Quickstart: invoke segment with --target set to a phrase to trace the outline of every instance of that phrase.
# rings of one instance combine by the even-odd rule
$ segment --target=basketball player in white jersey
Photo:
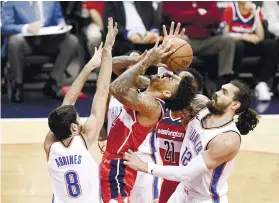
[[[48,162],[48,166],[51,182],[53,194],[53,198],[52,202],[57,203],[69,203],[100,202],[99,172],[98,165],[87,150],[96,140],[98,136],[104,121],[106,100],[107,100],[111,75],[112,69],[112,63],[111,50],[114,43],[117,32],[117,24],[113,25],[113,19],[109,17],[108,30],[104,47],[103,49],[100,44],[99,50],[95,49],[94,55],[81,72],[74,82],[63,100],[62,106],[57,108],[51,112],[48,118],[48,122],[50,130],[45,139],[44,148]],[[101,67],[97,83],[97,89],[93,100],[91,114],[83,126],[79,122],[79,117],[73,105],[74,105],[81,90],[88,76],[93,69],[99,67],[101,62]]]
[[[207,104],[207,108],[200,111],[189,124],[186,133],[182,146],[180,156],[180,166],[162,166],[143,162],[130,150],[124,154],[125,164],[134,169],[141,171],[170,180],[183,182],[178,187],[174,195],[177,203],[181,202],[194,203],[209,203],[211,202],[228,203],[227,193],[228,189],[227,181],[233,167],[234,160],[239,150],[241,142],[240,134],[246,135],[257,126],[259,121],[257,113],[250,109],[251,99],[250,90],[248,86],[237,80],[230,81],[230,83],[223,85],[221,90],[215,93],[211,101]],[[238,115],[237,122],[234,118]]]

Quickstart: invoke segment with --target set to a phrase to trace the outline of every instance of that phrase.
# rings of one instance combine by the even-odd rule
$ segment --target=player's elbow
[[[112,82],[109,87],[109,93],[114,96],[116,91],[115,90],[115,86]]]
[[[123,88],[120,88],[118,84],[118,81],[116,81],[112,82],[109,86],[109,93],[115,97],[116,97],[120,95],[124,95],[125,91],[124,93]]]

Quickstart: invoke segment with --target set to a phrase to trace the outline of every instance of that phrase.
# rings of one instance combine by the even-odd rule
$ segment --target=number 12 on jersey
[[[181,157],[181,162],[185,167],[192,158],[192,154],[190,150],[186,147],[184,152],[183,153]]]
[[[75,171],[67,171],[65,174],[66,188],[67,191],[69,196],[72,198],[78,198],[82,193],[81,186],[80,186],[78,173]]]

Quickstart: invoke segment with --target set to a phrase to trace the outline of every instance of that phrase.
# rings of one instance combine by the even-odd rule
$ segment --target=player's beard
[[[225,112],[225,111],[229,105],[229,104],[218,103],[217,95],[215,93],[212,97],[212,100],[207,103],[206,105],[211,114],[220,115],[224,114]]]

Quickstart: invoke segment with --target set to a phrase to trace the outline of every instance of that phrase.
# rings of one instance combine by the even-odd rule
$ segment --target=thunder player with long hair
[[[177,188],[171,199],[174,198],[176,203],[182,202],[193,203],[209,203],[213,202],[228,203],[227,193],[228,189],[227,181],[233,167],[234,160],[239,151],[241,140],[240,134],[246,135],[258,125],[258,114],[249,108],[251,104],[251,96],[249,87],[238,80],[234,80],[229,83],[222,86],[221,90],[215,93],[211,101],[207,103],[207,107],[199,112],[188,125],[185,137],[181,149],[179,162],[181,166],[162,166],[143,162],[130,150],[124,154],[124,164],[136,170],[142,171],[157,176],[162,177],[169,180],[182,182]],[[238,114],[238,120],[233,119]]]
[[[167,110],[165,116],[160,120],[156,126],[155,131],[156,136],[157,140],[158,150],[162,161],[162,165],[166,165],[177,166],[179,165],[179,161],[181,146],[184,139],[188,123],[197,113],[200,109],[206,107],[206,103],[210,100],[208,98],[198,93],[192,102],[190,106],[181,111]],[[166,179],[164,179],[162,184],[160,193],[159,198],[159,203],[166,203],[174,192],[179,183],[179,182],[175,181],[171,181]]]
[[[106,150],[101,163],[101,179],[102,195],[104,203],[117,201],[124,202],[129,201],[130,193],[136,178],[136,172],[123,164],[123,154],[127,149],[131,148],[136,151],[148,134],[165,113],[165,105],[164,101],[169,100],[176,101],[178,106],[182,109],[189,105],[189,104],[194,97],[196,92],[192,84],[192,78],[187,77],[181,78],[176,75],[167,75],[163,77],[156,76],[152,77],[150,84],[146,91],[138,93],[138,89],[135,85],[135,81],[138,76],[143,75],[150,66],[159,64],[161,59],[173,53],[175,50],[169,51],[172,40],[166,41],[158,47],[158,40],[154,47],[143,55],[142,60],[121,74],[110,86],[110,93],[125,106],[119,116],[113,124],[108,137]]]
[[[117,24],[113,25],[113,19],[109,17],[108,29],[105,44],[103,49],[100,44],[99,50],[95,49],[94,55],[81,72],[74,82],[63,100],[62,106],[57,108],[50,113],[48,119],[50,130],[47,135],[44,142],[44,148],[48,162],[48,166],[51,182],[53,194],[53,198],[52,202],[57,203],[73,202],[73,203],[96,202],[100,202],[99,185],[99,171],[98,166],[91,155],[87,150],[95,141],[98,136],[104,121],[106,100],[107,100],[112,69],[111,49],[114,43],[117,32]],[[91,114],[83,126],[79,122],[79,117],[73,105],[74,105],[81,90],[88,76],[94,68],[99,67],[101,62],[101,67],[97,83],[97,88],[92,105]]]

